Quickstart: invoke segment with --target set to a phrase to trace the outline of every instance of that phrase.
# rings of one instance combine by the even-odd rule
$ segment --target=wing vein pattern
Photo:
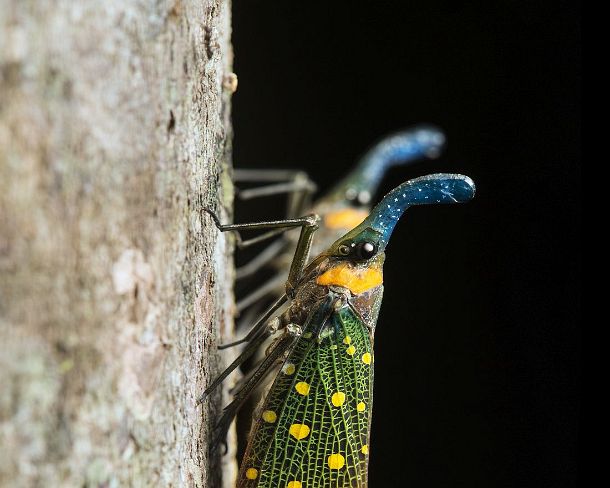
[[[371,412],[370,399],[373,385],[372,338],[369,330],[360,317],[347,304],[337,310],[330,311],[329,301],[321,301],[303,328],[303,333],[290,352],[272,385],[253,425],[249,446],[242,463],[237,488],[363,488],[367,486],[368,449]]]

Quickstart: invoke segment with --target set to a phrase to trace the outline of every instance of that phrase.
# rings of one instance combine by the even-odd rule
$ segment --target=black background
[[[288,167],[305,169],[323,190],[340,178],[367,146],[386,133],[424,121],[443,127],[449,140],[442,158],[388,174],[379,196],[406,179],[432,172],[458,172],[471,176],[477,184],[477,199],[463,206],[413,208],[404,215],[388,248],[385,270],[385,298],[376,334],[375,405],[371,446],[370,487],[576,487],[580,380],[580,117],[580,11],[577,3],[561,1],[460,1],[295,2],[233,0],[235,68],[240,84],[234,99],[234,160],[237,167]],[[236,222],[281,217],[281,206],[262,202],[255,206],[237,206]]]

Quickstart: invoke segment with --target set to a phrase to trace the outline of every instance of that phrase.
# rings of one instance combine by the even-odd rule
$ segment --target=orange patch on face
[[[325,226],[330,229],[342,229],[351,230],[361,223],[368,215],[367,211],[355,209],[345,209],[332,212],[325,215],[324,220]]]
[[[383,278],[381,270],[377,268],[371,268],[363,267],[361,268],[353,267],[348,263],[342,263],[328,270],[317,278],[317,284],[326,286],[333,285],[344,287],[348,289],[355,294],[360,294],[383,283]]]

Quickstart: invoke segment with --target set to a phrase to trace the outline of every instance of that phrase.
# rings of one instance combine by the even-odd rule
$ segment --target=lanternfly
[[[405,210],[413,205],[462,203],[474,197],[474,183],[468,177],[454,174],[434,174],[407,181],[387,194],[363,221],[308,262],[315,231],[321,223],[317,214],[280,221],[224,225],[210,212],[220,231],[273,230],[300,227],[301,231],[283,294],[262,315],[243,339],[227,346],[245,342],[245,348],[235,361],[208,387],[200,402],[231,372],[253,354],[270,337],[275,337],[265,356],[237,389],[233,402],[226,407],[217,427],[217,440],[223,440],[229,425],[238,409],[261,381],[272,371],[278,371],[255,417],[237,482],[237,488],[327,488],[366,487],[371,417],[374,355],[373,338],[383,294],[383,267],[386,247],[397,222]]]

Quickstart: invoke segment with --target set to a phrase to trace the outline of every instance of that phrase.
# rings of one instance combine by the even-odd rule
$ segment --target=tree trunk
[[[220,468],[207,457],[208,428],[218,403],[196,408],[195,401],[207,380],[217,372],[216,355],[210,355],[211,345],[230,331],[233,316],[231,248],[201,208],[208,207],[225,215],[233,197],[230,173],[231,128],[229,123],[231,87],[230,3],[220,0],[53,0],[0,0],[0,486],[194,486],[219,487]]]

